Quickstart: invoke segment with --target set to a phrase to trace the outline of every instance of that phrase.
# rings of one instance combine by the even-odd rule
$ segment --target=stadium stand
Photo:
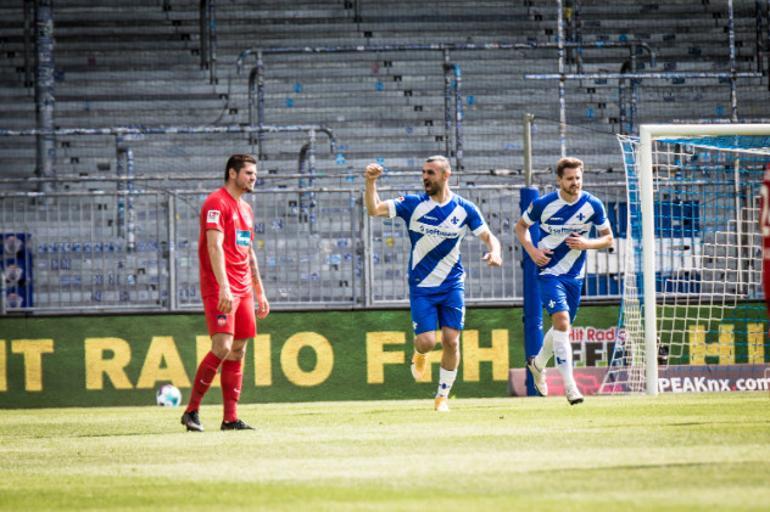
[[[256,63],[254,53],[245,57],[239,73],[235,61],[248,49],[507,43],[531,46],[512,49],[450,50],[449,59],[461,69],[463,172],[458,173],[458,186],[522,186],[522,113],[535,114],[533,149],[537,184],[546,185],[553,181],[549,170],[560,154],[558,81],[526,78],[558,72],[556,2],[438,0],[373,2],[344,0],[212,1],[215,22],[211,40],[201,38],[198,0],[139,0],[120,6],[105,0],[56,0],[54,7],[56,128],[75,128],[240,125],[255,124],[256,96],[249,93],[249,75]],[[260,186],[265,189],[315,186],[361,188],[360,170],[373,159],[382,162],[391,173],[383,182],[398,192],[413,190],[417,176],[409,175],[426,155],[446,152],[444,58],[441,51],[326,52],[267,53],[264,57],[264,123],[277,126],[318,125],[331,129],[337,145],[330,148],[324,134],[318,133],[311,178],[297,177],[298,170],[309,172],[310,161],[298,163],[301,148],[309,141],[306,131],[263,134]],[[722,2],[585,1],[564,3],[565,38],[585,46],[565,49],[565,72],[581,73],[658,72],[729,72],[727,13]],[[565,81],[567,151],[583,157],[594,181],[618,182],[623,163],[613,134],[645,122],[680,120],[730,121],[730,81],[723,78],[644,79],[638,82],[635,106],[631,101],[631,80],[594,78]],[[124,214],[163,203],[154,188],[209,190],[216,185],[225,154],[258,151],[254,134],[202,134],[186,135],[68,135],[57,137],[54,169],[59,177],[77,176],[88,180],[59,184],[58,190],[108,190],[110,178],[127,171],[116,155],[118,147],[130,151],[136,176],[165,177],[163,181],[136,182],[129,186],[146,194],[122,206]],[[280,199],[266,210],[293,222],[278,231],[302,237],[302,223],[329,231],[289,262],[267,256],[264,265],[280,271],[277,278],[300,273],[313,283],[323,268],[331,271],[323,289],[335,291],[308,300],[316,303],[358,300],[360,285],[344,278],[364,271],[355,238],[339,234],[363,229],[356,217],[343,226],[322,227],[338,206],[306,212],[318,199],[310,192]],[[24,28],[29,1],[0,4],[0,129],[34,129],[34,36]],[[128,244],[139,262],[116,258],[134,270],[126,292],[142,294],[148,304],[169,304],[165,267],[169,257],[158,241],[168,239],[167,213],[160,205]],[[736,72],[764,70],[767,13],[755,13],[755,2],[735,2]],[[35,175],[35,137],[0,137],[0,178],[23,178]],[[768,118],[766,78],[737,79],[738,116],[741,122]],[[196,305],[193,223],[177,230],[179,246],[190,250],[178,256],[179,304]],[[512,191],[484,207],[494,212],[493,228],[502,232],[512,257],[515,249],[511,228],[517,217],[517,195]],[[68,214],[49,213],[26,225],[50,230],[52,254]],[[397,247],[381,254],[388,264],[374,267],[395,282],[403,270]],[[200,193],[178,194],[177,215],[183,219],[200,199]],[[299,268],[321,244],[348,248],[328,251],[304,270]],[[521,284],[497,285],[496,297],[516,297]],[[80,210],[85,219],[99,218],[99,199]],[[335,201],[355,208],[356,192],[340,192]],[[297,284],[280,291],[287,304],[297,302]],[[377,295],[384,301],[401,299],[405,291],[398,288]],[[71,237],[91,244],[102,235],[71,232]],[[642,47],[618,47],[612,44],[643,43],[655,51],[654,62]],[[4,183],[4,190],[33,189],[34,184]],[[385,246],[401,235],[375,232]],[[105,239],[120,234],[121,226],[106,226]],[[55,271],[49,267],[35,277],[42,283]],[[456,148],[454,126],[448,134],[450,153]],[[61,279],[50,287],[61,297]],[[60,305],[83,297],[58,298]],[[103,273],[109,263],[88,272]]]
[[[361,2],[361,20],[357,23],[350,2],[260,2],[258,9],[246,1],[216,2],[216,46],[218,83],[209,83],[209,72],[199,66],[198,2],[141,0],[118,8],[114,3],[66,0],[55,2],[56,125],[63,128],[139,125],[197,125],[248,122],[248,71],[235,75],[234,63],[240,52],[248,48],[510,42],[535,44],[555,41],[555,8],[550,3],[489,1],[468,6],[466,2]],[[383,158],[393,169],[413,169],[415,156],[444,151],[442,58],[440,52],[378,52],[350,54],[285,54],[265,56],[265,121],[277,125],[321,123],[333,129],[344,149],[325,163],[333,170],[356,170],[373,157]],[[463,79],[465,169],[520,168],[521,129],[519,119],[525,109],[543,120],[558,120],[556,82],[526,80],[523,75],[557,72],[556,49],[453,51],[450,58],[461,66]],[[704,4],[693,10],[691,2],[580,2],[577,10],[566,8],[567,27],[579,15],[580,40],[587,44],[598,41],[642,41],[655,47],[658,71],[729,71],[724,5]],[[729,86],[711,78],[678,81],[646,81],[641,88],[635,120],[649,122],[672,116],[684,119],[729,119]],[[22,6],[4,7],[3,48],[2,121],[5,128],[34,128],[34,94],[25,86]],[[567,123],[609,133],[620,131],[616,80],[585,80],[567,82]],[[189,175],[206,175],[218,160],[210,153],[232,137],[211,137],[187,145],[168,137],[137,153],[138,172],[177,165]],[[104,152],[104,140],[79,138],[58,141],[58,173],[103,174],[115,151]],[[620,72],[630,53],[625,48],[568,50],[568,69],[574,73],[579,53],[582,72]],[[738,2],[735,19],[738,71],[755,69],[753,2]],[[294,170],[302,136],[265,136],[266,167]],[[759,79],[739,81],[740,119],[763,117],[765,90]],[[558,155],[558,127],[542,122],[535,140],[536,167],[546,168]],[[35,151],[17,146],[2,153],[5,175],[25,176]],[[611,137],[593,147],[596,168],[618,167]],[[580,132],[570,135],[569,146],[584,148],[587,137]],[[638,70],[651,71],[647,58],[639,54]]]

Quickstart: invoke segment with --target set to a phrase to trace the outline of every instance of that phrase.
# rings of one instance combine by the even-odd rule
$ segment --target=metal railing
[[[625,128],[625,133],[635,132],[634,119],[639,88],[641,79],[662,80],[680,80],[692,78],[710,79],[719,81],[726,80],[729,84],[731,113],[729,122],[738,123],[737,79],[764,77],[761,71],[756,72],[738,72],[737,68],[733,0],[727,1],[727,23],[729,72],[636,72],[636,51],[631,52],[630,72],[620,73],[583,73],[582,68],[582,60],[578,60],[577,73],[570,73],[566,71],[565,49],[574,45],[580,51],[586,46],[582,41],[567,43],[565,39],[565,21],[563,0],[556,0],[557,7],[558,59],[558,73],[540,73],[524,75],[527,80],[558,80],[559,91],[558,95],[560,118],[560,143],[562,156],[566,155],[566,131],[567,127],[566,112],[566,95],[565,88],[567,80],[618,80],[621,87],[627,81],[631,84],[630,103],[628,107],[622,104],[624,96],[621,92],[619,110],[624,115],[630,115],[630,119],[621,121],[621,126]],[[761,10],[757,9],[757,18],[761,16]],[[653,57],[651,65],[655,66]]]
[[[66,137],[76,137],[82,140],[91,137],[100,138],[95,144],[101,156],[105,156],[111,152],[108,148],[113,147],[112,155],[116,164],[118,178],[125,175],[129,180],[126,186],[131,187],[130,181],[133,177],[134,159],[134,150],[142,145],[142,141],[148,136],[163,137],[216,135],[220,136],[244,134],[249,140],[243,142],[252,143],[251,138],[256,134],[304,134],[305,140],[297,154],[297,172],[310,175],[310,181],[316,170],[317,134],[322,133],[328,138],[330,154],[334,154],[336,150],[336,140],[333,130],[320,125],[304,124],[284,126],[267,125],[257,126],[230,125],[138,126],[95,128],[61,128],[41,130],[36,129],[18,130],[0,128],[0,139],[5,138],[23,141],[25,137],[34,137],[56,141]],[[57,176],[53,175],[44,175],[42,180],[37,181],[42,190],[47,190],[62,178]],[[53,169],[57,158],[53,152],[45,155],[46,165]],[[248,152],[248,147],[243,147],[239,152]],[[173,151],[171,143],[166,151]],[[187,140],[187,146],[193,145]],[[148,163],[146,157],[143,163]],[[158,156],[156,151],[153,156]]]
[[[5,255],[7,297],[5,305],[8,312],[58,312],[79,313],[113,311],[182,311],[201,308],[198,274],[199,209],[208,192],[197,190],[142,190],[144,182],[138,179],[133,187],[107,191],[0,193],[0,235]],[[409,296],[406,277],[410,249],[407,232],[400,220],[370,218],[364,211],[361,188],[318,186],[311,188],[285,188],[265,187],[246,197],[255,212],[255,249],[267,293],[275,310],[405,307]],[[473,236],[466,237],[461,258],[467,273],[466,296],[469,305],[510,305],[522,303],[521,252],[513,230],[519,216],[517,204],[520,186],[505,185],[506,177],[500,177],[501,184],[457,187],[456,191],[477,204],[503,247],[503,268],[489,269],[481,259],[485,246]],[[619,268],[623,246],[620,241],[615,251],[593,255],[588,262],[587,291],[594,297],[617,297]],[[620,222],[624,208],[624,186],[608,183],[600,188],[611,218]],[[381,198],[397,197],[411,190],[382,186]]]
[[[626,48],[630,51],[629,59],[635,71],[638,49],[648,52],[651,67],[655,66],[656,56],[651,47],[642,41],[630,41],[581,43],[565,42],[561,37],[558,42],[538,42],[518,43],[498,42],[461,44],[457,43],[364,45],[350,46],[288,47],[253,47],[242,50],[234,63],[236,77],[241,74],[247,59],[253,55],[255,62],[249,73],[247,93],[249,118],[249,125],[262,126],[265,121],[265,79],[266,67],[264,57],[268,55],[308,54],[375,53],[441,52],[442,58],[441,64],[444,75],[444,132],[443,137],[446,156],[455,158],[455,172],[462,172],[465,168],[463,162],[464,153],[462,75],[460,64],[454,61],[451,56],[452,52],[468,51],[523,50],[554,49],[559,50],[560,62],[563,63],[563,54],[565,48],[587,49]],[[560,87],[560,110],[566,124],[563,84],[562,80]],[[264,152],[261,133],[257,133],[260,161]],[[234,78],[231,74],[228,78],[228,91],[231,90]],[[229,110],[230,93],[223,111]],[[562,155],[566,150],[562,140]],[[561,64],[559,70],[563,71]]]

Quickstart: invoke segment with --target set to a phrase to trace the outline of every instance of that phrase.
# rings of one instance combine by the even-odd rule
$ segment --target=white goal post
[[[660,245],[656,245],[656,207],[661,208],[661,197],[675,196],[665,188],[669,183],[674,187],[678,186],[675,180],[681,180],[682,169],[689,165],[688,156],[705,170],[697,176],[708,186],[710,168],[715,167],[729,179],[729,167],[734,164],[735,168],[736,195],[741,195],[737,184],[740,177],[745,183],[747,176],[737,168],[744,157],[752,161],[755,167],[765,166],[764,159],[770,162],[770,138],[770,124],[649,124],[640,126],[640,136],[638,140],[633,139],[633,151],[623,150],[628,175],[629,165],[635,167],[634,172],[638,174],[638,207],[641,218],[641,243],[636,252],[641,254],[641,266],[637,263],[636,272],[641,271],[642,279],[633,274],[631,280],[627,269],[624,288],[634,287],[632,293],[636,294],[641,306],[636,314],[643,332],[643,340],[635,340],[636,347],[624,347],[614,355],[616,368],[626,366],[624,379],[636,382],[637,386],[615,387],[619,391],[645,392],[650,395],[656,395],[658,391],[659,326],[658,322],[659,288],[660,269],[656,259],[662,255],[656,254]],[[746,237],[739,231],[749,225],[739,212],[739,220],[731,223],[732,229],[738,231],[730,236],[740,241]],[[742,262],[732,262],[723,274],[742,279]],[[710,160],[707,156],[698,161],[700,150],[729,155],[728,160]],[[690,249],[689,259],[707,260],[706,251],[700,248]],[[678,294],[678,286],[691,286],[690,282],[683,284],[672,277],[664,287],[673,287]],[[658,140],[675,148],[664,150],[656,149]],[[701,292],[701,283],[695,285],[702,295],[717,295],[712,291]],[[692,208],[705,210],[705,201],[701,200]],[[631,213],[629,212],[629,228],[627,236],[632,240]],[[755,174],[752,167],[750,194],[754,192],[753,183]],[[614,371],[612,362],[608,374],[610,381],[619,377],[609,375]],[[662,169],[668,173],[663,181],[658,176]],[[715,273],[711,267],[700,273],[698,280],[707,272]],[[715,201],[729,202],[720,191],[721,197]],[[672,326],[676,322],[685,323],[681,318],[671,320]],[[728,296],[729,292],[723,287],[721,293]],[[752,288],[752,297],[756,298],[756,288]],[[710,139],[721,139],[716,145]],[[632,199],[629,194],[629,211],[631,207]],[[693,279],[689,274],[685,277],[688,281]],[[618,137],[624,146],[623,135]],[[633,246],[626,252],[634,253]],[[698,241],[703,244],[706,235]],[[751,279],[757,278],[757,274],[751,274]],[[624,291],[624,309],[627,295]],[[606,378],[603,388],[609,383]],[[744,139],[751,141],[744,145]],[[668,163],[661,161],[668,157]],[[626,265],[634,265],[627,260]],[[662,194],[656,199],[656,193]],[[630,377],[635,371],[636,377]],[[713,280],[708,283],[713,287]]]

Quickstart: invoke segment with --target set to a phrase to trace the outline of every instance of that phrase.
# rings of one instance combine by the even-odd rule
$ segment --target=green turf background
[[[115,337],[125,339],[131,345],[131,358],[126,373],[132,385],[136,385],[152,336],[172,336],[188,377],[192,381],[196,368],[195,337],[206,333],[202,314],[180,315],[151,315],[5,318],[0,321],[0,340],[5,340],[6,391],[0,391],[0,408],[25,407],[127,405],[146,405],[154,402],[154,391],[149,389],[116,390],[107,378],[102,390],[86,390],[84,340],[89,337]],[[254,366],[251,352],[247,353],[242,394],[242,403],[329,400],[359,400],[430,397],[434,393],[437,368],[431,383],[415,384],[406,365],[384,365],[384,384],[368,384],[366,365],[366,332],[402,331],[407,341],[404,346],[388,346],[385,350],[403,350],[407,362],[411,355],[411,322],[407,310],[381,311],[275,312],[259,324],[259,332],[271,336],[272,386],[254,386]],[[310,330],[325,337],[333,347],[334,363],[330,376],[318,386],[301,387],[290,382],[283,373],[280,361],[281,348],[291,335]],[[524,366],[521,308],[477,308],[467,310],[465,331],[478,330],[479,347],[490,347],[492,329],[508,330],[509,367]],[[24,357],[11,351],[11,339],[54,339],[54,352],[42,356],[42,392],[25,392]],[[507,396],[507,380],[493,380],[491,363],[481,362],[479,382],[465,382],[461,366],[455,389],[458,396],[469,397]],[[617,306],[584,306],[575,325],[611,326],[616,323]],[[305,348],[299,352],[299,366],[306,371],[312,370],[317,362],[313,349]],[[219,389],[212,389],[204,403],[219,403],[222,397]],[[190,388],[181,390],[186,400]]]

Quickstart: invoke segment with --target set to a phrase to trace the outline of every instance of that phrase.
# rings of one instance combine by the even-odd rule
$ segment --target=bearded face
[[[562,196],[573,197],[579,195],[582,190],[582,177],[583,171],[581,166],[576,168],[564,168],[561,178],[558,178],[558,182]]]

